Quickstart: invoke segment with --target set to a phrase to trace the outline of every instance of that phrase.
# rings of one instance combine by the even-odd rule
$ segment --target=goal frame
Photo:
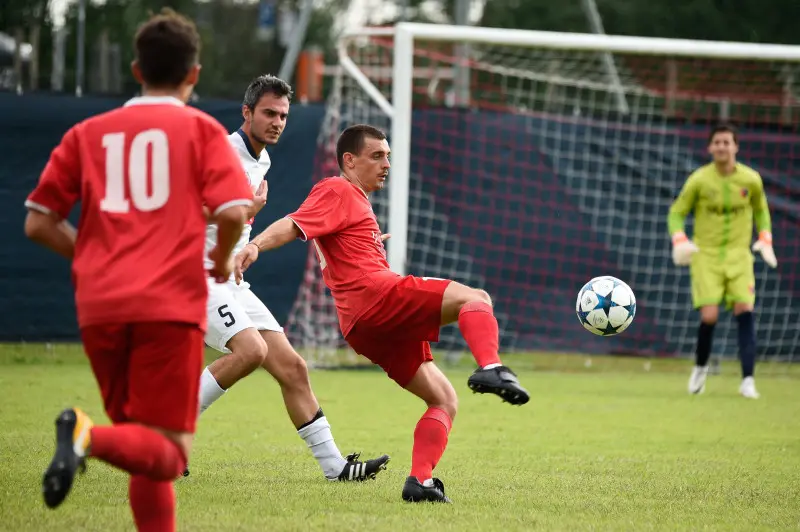
[[[388,231],[393,235],[388,245],[387,257],[391,270],[401,275],[407,274],[409,197],[415,40],[421,38],[428,41],[451,42],[466,44],[475,43],[591,52],[722,59],[750,59],[800,62],[800,46],[754,43],[749,43],[575,33],[400,22],[391,28],[361,28],[345,31],[340,37],[338,45],[339,64],[345,74],[353,79],[392,122],[390,134],[392,151],[392,167],[388,190],[389,196]],[[347,54],[347,43],[358,38],[393,36],[392,97],[391,103]]]

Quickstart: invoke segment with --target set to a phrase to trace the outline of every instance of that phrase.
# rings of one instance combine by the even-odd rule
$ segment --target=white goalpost
[[[372,199],[383,229],[393,235],[388,244],[388,263],[396,273],[446,277],[486,289],[493,295],[501,330],[501,346],[507,350],[547,350],[658,355],[685,354],[693,349],[697,317],[691,312],[688,271],[671,265],[665,213],[690,171],[705,162],[706,130],[718,120],[732,120],[740,127],[741,161],[761,172],[770,202],[780,268],[770,272],[756,261],[759,354],[763,359],[792,360],[800,345],[800,307],[791,296],[800,289],[800,224],[794,202],[800,198],[800,86],[800,46],[699,41],[405,23],[391,28],[365,28],[348,32],[339,40],[339,64],[320,137],[316,179],[338,172],[332,157],[338,133],[348,125],[365,121],[388,132],[393,154],[388,188]],[[305,349],[310,363],[335,365],[350,356],[338,332],[335,311],[310,251],[306,275],[287,327],[294,342]],[[598,340],[581,332],[572,308],[578,288],[591,277],[607,273],[627,280],[637,294],[641,308],[632,327],[618,338]],[[735,357],[735,333],[727,322],[721,324],[715,351]],[[464,347],[453,327],[444,329],[440,347],[456,352]]]

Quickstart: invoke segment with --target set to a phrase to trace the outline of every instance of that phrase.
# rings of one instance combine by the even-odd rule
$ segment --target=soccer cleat
[[[492,393],[501,397],[504,401],[514,405],[523,405],[529,401],[529,395],[527,391],[521,387],[515,373],[505,366],[496,366],[490,369],[479,368],[468,378],[468,385],[471,390],[476,393]]]
[[[755,385],[754,378],[751,376],[743,379],[743,380],[739,388],[739,392],[743,397],[751,399],[757,399],[761,396],[757,391]]]
[[[402,499],[408,502],[432,502],[451,503],[450,499],[446,496],[443,482],[437,478],[428,479],[422,483],[415,477],[408,476],[402,491]]]
[[[709,369],[708,366],[695,366],[690,377],[688,384],[688,392],[691,394],[700,394],[704,392],[705,385]]]
[[[56,449],[50,464],[43,477],[42,484],[42,491],[45,503],[50,508],[55,508],[61,504],[69,492],[74,480],[75,474],[79,471],[85,471],[85,460],[90,444],[90,435],[93,424],[90,418],[78,408],[63,410],[55,421],[56,427]]]
[[[347,462],[342,471],[336,478],[330,478],[331,481],[364,481],[368,479],[374,479],[380,471],[385,470],[390,459],[389,455],[383,455],[379,458],[368,460],[364,462],[358,460],[360,453],[354,453],[345,457]]]
[[[188,477],[190,475],[190,471],[189,471],[188,467],[183,471],[182,476],[184,477]]]

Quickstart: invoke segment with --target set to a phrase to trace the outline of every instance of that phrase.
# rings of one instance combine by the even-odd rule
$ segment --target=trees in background
[[[257,73],[278,71],[285,50],[276,32],[265,39],[259,32],[259,1],[209,0],[107,0],[100,5],[86,0],[86,81],[89,91],[130,94],[137,89],[128,73],[128,66],[133,56],[132,39],[137,27],[147,14],[168,6],[195,18],[203,38],[202,60],[204,67],[198,91],[203,96],[239,97],[243,85]],[[800,2],[795,0],[689,0],[596,0],[607,33],[612,34],[719,40],[800,44],[800,35],[795,26],[800,17]],[[0,4],[0,31],[35,45],[34,63],[27,66],[26,88],[49,89],[52,68],[54,26],[49,13],[49,0],[3,0]],[[583,32],[589,31],[579,0],[555,3],[550,0],[472,0],[483,2],[484,6],[478,25],[494,27]],[[324,49],[328,63],[335,61],[335,35],[337,20],[350,4],[350,0],[315,0],[315,7],[307,33],[306,42]],[[439,15],[435,19],[454,22],[457,0],[384,0],[384,4],[407,5],[412,20],[431,21],[431,9]],[[64,90],[71,91],[75,84],[77,2],[72,2],[66,14]],[[397,20],[397,11],[374,9],[369,14],[368,24],[388,24]],[[271,0],[282,10],[297,11],[302,0]],[[277,17],[277,25],[289,19]]]

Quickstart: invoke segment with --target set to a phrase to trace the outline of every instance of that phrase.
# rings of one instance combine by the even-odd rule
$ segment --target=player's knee
[[[460,308],[470,303],[484,303],[492,307],[492,300],[490,295],[485,290],[472,288],[468,288],[464,292],[459,305]]]
[[[485,290],[479,289],[473,289],[473,301],[477,301],[485,303],[490,306],[493,305],[491,297]]]
[[[454,388],[450,385],[448,386],[444,386],[437,392],[435,401],[431,403],[427,406],[439,408],[447,413],[450,418],[454,419],[458,410],[458,398]]]
[[[705,307],[701,307],[700,314],[701,322],[707,325],[714,325],[718,322],[719,311],[717,307],[711,306],[707,306]]]
[[[268,348],[266,344],[262,342],[254,342],[240,349],[235,353],[241,360],[243,366],[252,371],[264,364],[264,362],[268,355]]]
[[[438,406],[447,413],[451,420],[455,419],[458,409],[458,398],[454,395]]]

